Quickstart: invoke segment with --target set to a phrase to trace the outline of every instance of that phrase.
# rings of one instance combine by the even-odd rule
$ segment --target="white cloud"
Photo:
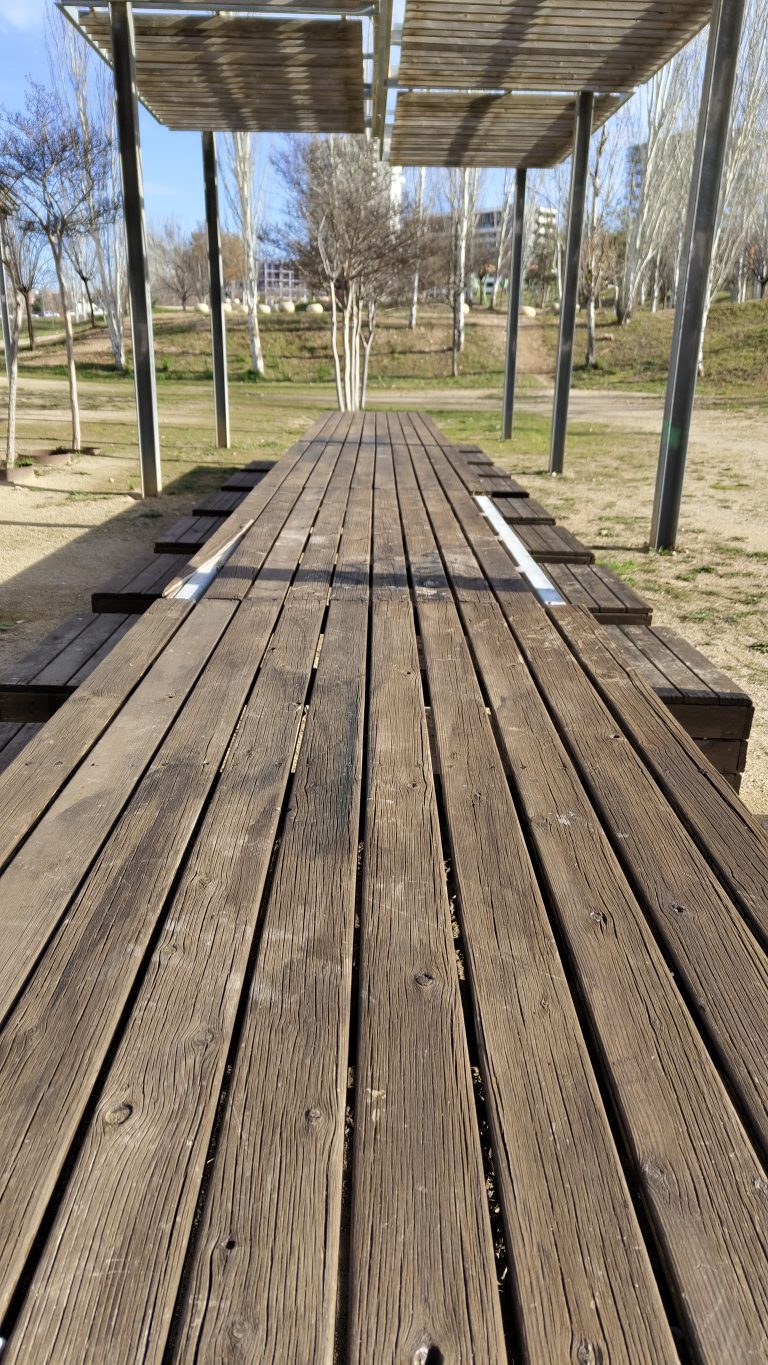
[[[48,0],[0,0],[0,27],[10,27],[15,29],[28,31],[37,28],[42,24]]]

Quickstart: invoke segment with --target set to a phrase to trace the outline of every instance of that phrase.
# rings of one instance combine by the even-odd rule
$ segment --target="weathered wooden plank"
[[[292,576],[296,563],[295,544],[304,545],[315,514],[323,499],[342,447],[339,443],[321,445],[318,441],[302,455],[270,502],[268,515],[262,515],[246,533],[207,590],[207,596],[226,598],[245,598],[261,578],[262,588],[268,581],[270,590],[280,590],[282,579]],[[269,555],[269,571],[264,563]]]
[[[226,1357],[234,1338],[242,1354],[253,1360],[333,1361],[346,1108],[352,952],[354,930],[368,609],[366,603],[332,603],[277,866],[264,921],[245,1018],[195,1249],[176,1352],[178,1360]],[[276,1089],[275,1075],[285,1079]]]
[[[184,703],[233,614],[234,604],[201,603],[168,645],[26,841],[0,879],[0,934],[7,947],[0,962],[0,1020],[6,1016],[34,963],[50,941],[90,866],[95,862],[116,821]]]
[[[88,1339],[90,1351],[113,1360],[160,1359],[164,1352],[246,970],[325,610],[324,599],[314,595],[288,601],[265,657],[245,712],[143,981],[57,1217],[54,1230],[9,1345],[10,1360],[34,1357],[43,1341],[49,1360],[68,1360],[66,1342]],[[243,602],[224,643],[252,610],[257,621],[275,620],[275,601]],[[88,1022],[104,1042],[104,1002],[96,1024],[91,1015],[94,991],[88,1003]],[[78,1294],[62,1289],[76,1264]],[[85,950],[93,963],[99,952],[89,942]],[[32,1153],[19,1153],[28,1175]],[[210,664],[201,681],[204,687],[213,673]],[[171,810],[180,798],[166,792]],[[117,934],[111,933],[108,948],[114,953]],[[196,693],[181,718],[186,723]],[[120,1263],[119,1285],[112,1270]],[[99,963],[99,982],[107,974]]]
[[[459,910],[481,1054],[481,1068],[494,1143],[494,1158],[518,1300],[526,1359],[543,1362],[569,1357],[576,1341],[586,1358],[668,1360],[674,1348],[566,980],[448,584],[436,596],[428,559],[429,582],[422,584],[422,559],[411,553],[427,519],[423,506],[419,517],[413,494],[404,508],[404,528],[414,582],[453,859],[460,896]],[[398,481],[414,489],[406,457],[396,456]]]
[[[116,580],[93,593],[91,597],[92,610],[97,613],[142,613],[155,601],[162,596],[167,586],[176,579],[185,562],[185,556],[156,555],[141,571],[124,581]]]
[[[184,553],[189,555],[202,548],[223,523],[225,517],[209,516],[191,516],[182,518],[157,538],[154,547],[156,553]]]
[[[541,563],[553,563],[590,564],[594,562],[594,553],[562,526],[533,525],[516,527],[516,532],[530,552]]]
[[[350,1360],[505,1360],[491,1238],[460,998],[412,610],[408,594],[399,589],[406,570],[390,458],[378,450],[374,527],[375,580],[383,585],[373,607],[367,797],[360,960],[360,1016],[356,1087],[349,1355]],[[377,566],[380,552],[385,588]]]
[[[545,524],[555,525],[555,517],[541,504],[531,497],[523,498],[507,495],[496,495],[494,501],[505,520],[512,525],[520,523]]]
[[[18,662],[11,666],[4,664],[0,680],[0,691],[28,684],[55,658],[91,624],[93,618],[90,613],[80,612],[70,616],[26,652]]]
[[[0,868],[24,838],[74,770],[85,757],[145,674],[179,628],[190,609],[190,603],[164,602],[153,605],[129,634],[123,638],[0,777]]]
[[[179,1359],[225,1354],[235,1328],[242,1347],[253,1359],[333,1359],[347,1083],[347,1070],[368,624],[366,595],[331,605],[293,790],[264,921],[243,1027],[191,1270],[176,1352]],[[345,549],[334,572],[367,584],[370,551],[373,454],[358,459],[343,530]],[[274,1074],[290,1075],[291,1083],[274,1090]]]
[[[609,1085],[615,1095],[636,1164],[636,1171],[685,1310],[691,1339],[702,1358],[718,1361],[733,1350],[741,1358],[758,1358],[764,1330],[753,1293],[755,1281],[765,1282],[765,1248],[758,1233],[763,1175],[753,1175],[760,1165],[688,1013],[677,994],[641,910],[625,886],[592,810],[558,743],[550,751],[545,712],[533,717],[504,628],[495,607],[474,621],[471,636],[524,808],[546,881],[579,978],[584,1004],[596,1031]],[[702,952],[695,969],[717,990],[717,1004],[703,991],[719,1043],[729,1045],[733,1080],[765,1124],[765,1006],[745,1024],[706,960],[706,931],[702,929]],[[734,951],[746,978],[763,997],[768,987],[763,956],[730,907],[730,942],[719,947],[720,967]],[[548,640],[540,657],[548,697],[566,705],[579,695],[574,666],[567,678],[556,676],[557,649]],[[511,624],[552,631],[541,611],[516,598],[509,598]],[[709,929],[724,936],[718,915],[729,908],[713,880],[697,909],[708,910]],[[568,736],[595,731],[574,701]],[[689,978],[696,954],[684,932],[677,929]],[[596,784],[608,759],[602,751],[590,766]],[[628,767],[617,780],[618,791],[637,761],[627,745]],[[759,1031],[753,1043],[745,1046],[745,1034],[755,1022]],[[688,880],[695,890],[699,868],[695,861]],[[461,610],[468,621],[476,610],[473,604]],[[495,628],[497,658],[488,646]],[[445,667],[445,632],[440,664]],[[430,493],[430,514],[438,520]],[[620,824],[621,845],[628,837]]]
[[[194,505],[192,512],[195,517],[204,516],[227,517],[243,503],[248,495],[243,489],[239,491],[227,491],[206,494]]]
[[[768,943],[768,911],[765,889],[768,884],[768,857],[755,820],[712,766],[704,760],[695,742],[679,726],[671,725],[663,705],[637,674],[628,669],[608,638],[579,613],[567,608],[559,608],[555,620],[569,645],[592,678],[625,733],[642,749],[643,759],[728,891],[762,937],[763,943]]]

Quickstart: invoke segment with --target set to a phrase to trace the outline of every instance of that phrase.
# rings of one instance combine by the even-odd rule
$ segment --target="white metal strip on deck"
[[[252,519],[245,524],[234,538],[225,544],[217,554],[207,561],[185,580],[174,596],[178,600],[198,601],[223,566],[229,559],[246,534],[254,524]]]
[[[474,495],[480,510],[492,526],[498,537],[503,543],[541,601],[550,606],[566,605],[566,601],[521,540],[510,527],[488,496],[484,495]]]

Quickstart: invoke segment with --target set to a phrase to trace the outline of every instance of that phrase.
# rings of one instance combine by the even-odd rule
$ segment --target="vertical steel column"
[[[215,136],[213,132],[203,131],[202,138],[208,251],[214,395],[217,436],[217,445],[222,449],[230,446],[230,429],[227,366],[226,330],[225,326],[223,274],[219,216],[217,162]]]
[[[676,309],[650,539],[653,549],[675,549],[702,337],[714,235],[730,121],[737,62],[746,0],[714,0],[700,109],[686,229],[686,239]]]
[[[109,7],[115,86],[117,122],[122,179],[137,411],[143,496],[156,496],[162,488],[152,316],[149,280],[135,67],[135,39],[132,7],[128,0],[111,0]]]
[[[513,231],[509,286],[509,303],[505,379],[503,400],[502,439],[511,439],[513,426],[518,344],[519,319],[523,285],[523,238],[527,171],[519,168],[516,173]]]
[[[563,471],[573,357],[581,253],[594,102],[594,92],[582,91],[577,98],[566,243],[566,254],[561,305],[549,472],[558,475]]]

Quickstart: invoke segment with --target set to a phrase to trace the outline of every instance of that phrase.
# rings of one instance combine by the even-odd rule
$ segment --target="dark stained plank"
[[[190,609],[190,604],[183,602],[159,602],[151,607],[136,626],[118,644],[0,777],[0,869],[74,770],[84,758],[181,625]]]
[[[7,947],[0,961],[0,1020],[6,1016],[21,988],[29,970],[52,937],[89,867],[95,862],[116,821],[192,689],[234,612],[233,604],[201,603],[192,617],[187,619],[26,841],[0,879],[0,935]]]
[[[356,1073],[349,1347],[350,1360],[506,1360],[496,1284],[495,1268],[460,999],[414,627],[389,456],[378,447],[376,476],[374,564],[383,550],[381,572],[375,578],[370,673],[370,712],[360,957],[359,1036]]]
[[[0,722],[0,774],[5,771],[27,745],[40,731],[42,725],[35,723],[28,723],[24,724],[8,722]]]
[[[604,566],[569,563],[550,563],[547,568],[547,575],[569,604],[584,607],[603,623],[612,623],[649,625],[652,612],[649,604]]]
[[[221,526],[226,518],[222,516],[190,516],[182,518],[157,538],[154,547],[156,553],[184,553],[189,556],[204,546],[211,537]]]
[[[574,653],[589,673],[623,730],[642,751],[643,759],[726,888],[768,945],[768,908],[765,889],[768,884],[768,859],[758,826],[747,808],[739,801],[722,777],[704,760],[696,744],[679,726],[671,725],[663,706],[638,675],[628,669],[608,638],[579,613],[567,608],[559,608],[554,619]]]
[[[156,555],[143,569],[125,581],[115,580],[93,593],[91,599],[92,610],[97,613],[141,613],[164,594],[166,587],[177,578],[186,561],[184,556]]]
[[[490,620],[474,620],[471,636],[518,788],[547,883],[605,1066],[605,1079],[615,1097],[632,1152],[636,1173],[685,1312],[691,1341],[701,1358],[716,1361],[733,1351],[738,1359],[758,1358],[765,1339],[760,1316],[764,1315],[765,1249],[757,1232],[766,1185],[758,1160],[649,931],[642,911],[625,887],[604,835],[559,745],[553,745],[541,723],[526,719],[519,691],[522,676],[495,610],[498,659],[492,663]],[[543,613],[514,595],[505,599],[510,623],[543,621]],[[757,947],[746,938],[741,958],[752,966],[747,978],[765,990]],[[547,656],[548,688],[556,689],[551,643]],[[710,924],[723,902],[721,897],[710,909]],[[598,632],[587,616],[580,616],[587,629]],[[739,1031],[733,1008],[728,1026]],[[445,631],[440,664],[445,669]],[[468,620],[474,608],[461,608]]]
[[[288,600],[265,658],[146,972],[58,1213],[54,1229],[7,1350],[10,1360],[30,1359],[44,1349],[49,1360],[69,1360],[66,1342],[85,1339],[96,1358],[160,1360],[165,1347],[244,980],[324,615],[325,600],[314,595]],[[224,641],[254,612],[253,621],[274,620],[274,599],[243,602]],[[114,1298],[101,1289],[118,1263],[121,1271]],[[62,1283],[76,1264],[78,1293],[62,1292]],[[28,1174],[34,1156],[27,1150],[18,1155]],[[93,964],[99,951],[89,942],[83,949]],[[194,743],[209,731],[198,718]],[[107,946],[111,955],[119,935],[113,930]],[[200,683],[205,688],[213,670],[210,664]],[[179,724],[184,724],[194,704],[195,693]],[[104,1035],[104,1002],[97,1023]],[[146,864],[146,848],[136,848]]]
[[[39,673],[69,645],[90,626],[93,618],[90,613],[82,612],[71,615],[33,646],[13,665],[4,664],[0,676],[0,694],[6,690],[29,684]]]
[[[248,470],[243,470],[234,472],[222,485],[222,491],[249,491],[257,486],[262,480],[264,476],[263,472],[252,471]]]
[[[227,517],[243,503],[247,495],[246,490],[238,491],[223,491],[204,495],[193,507],[192,512],[195,517]]]
[[[535,559],[542,563],[553,563],[590,564],[594,562],[594,553],[562,526],[530,525],[516,526],[516,532]]]
[[[541,504],[531,497],[523,498],[515,496],[496,495],[493,500],[500,513],[509,524],[514,525],[523,523],[534,524],[555,524],[555,517],[548,512]]]
[[[584,1359],[668,1360],[674,1352],[669,1331],[566,979],[447,580],[436,591],[426,516],[404,447],[396,455],[396,469],[428,679],[449,833],[460,898],[459,913],[472,993],[499,1188],[517,1296],[526,1359],[543,1363],[571,1357],[573,1342],[579,1342]],[[465,581],[464,551],[459,544],[459,575]],[[610,1243],[593,1231],[613,1228]]]

